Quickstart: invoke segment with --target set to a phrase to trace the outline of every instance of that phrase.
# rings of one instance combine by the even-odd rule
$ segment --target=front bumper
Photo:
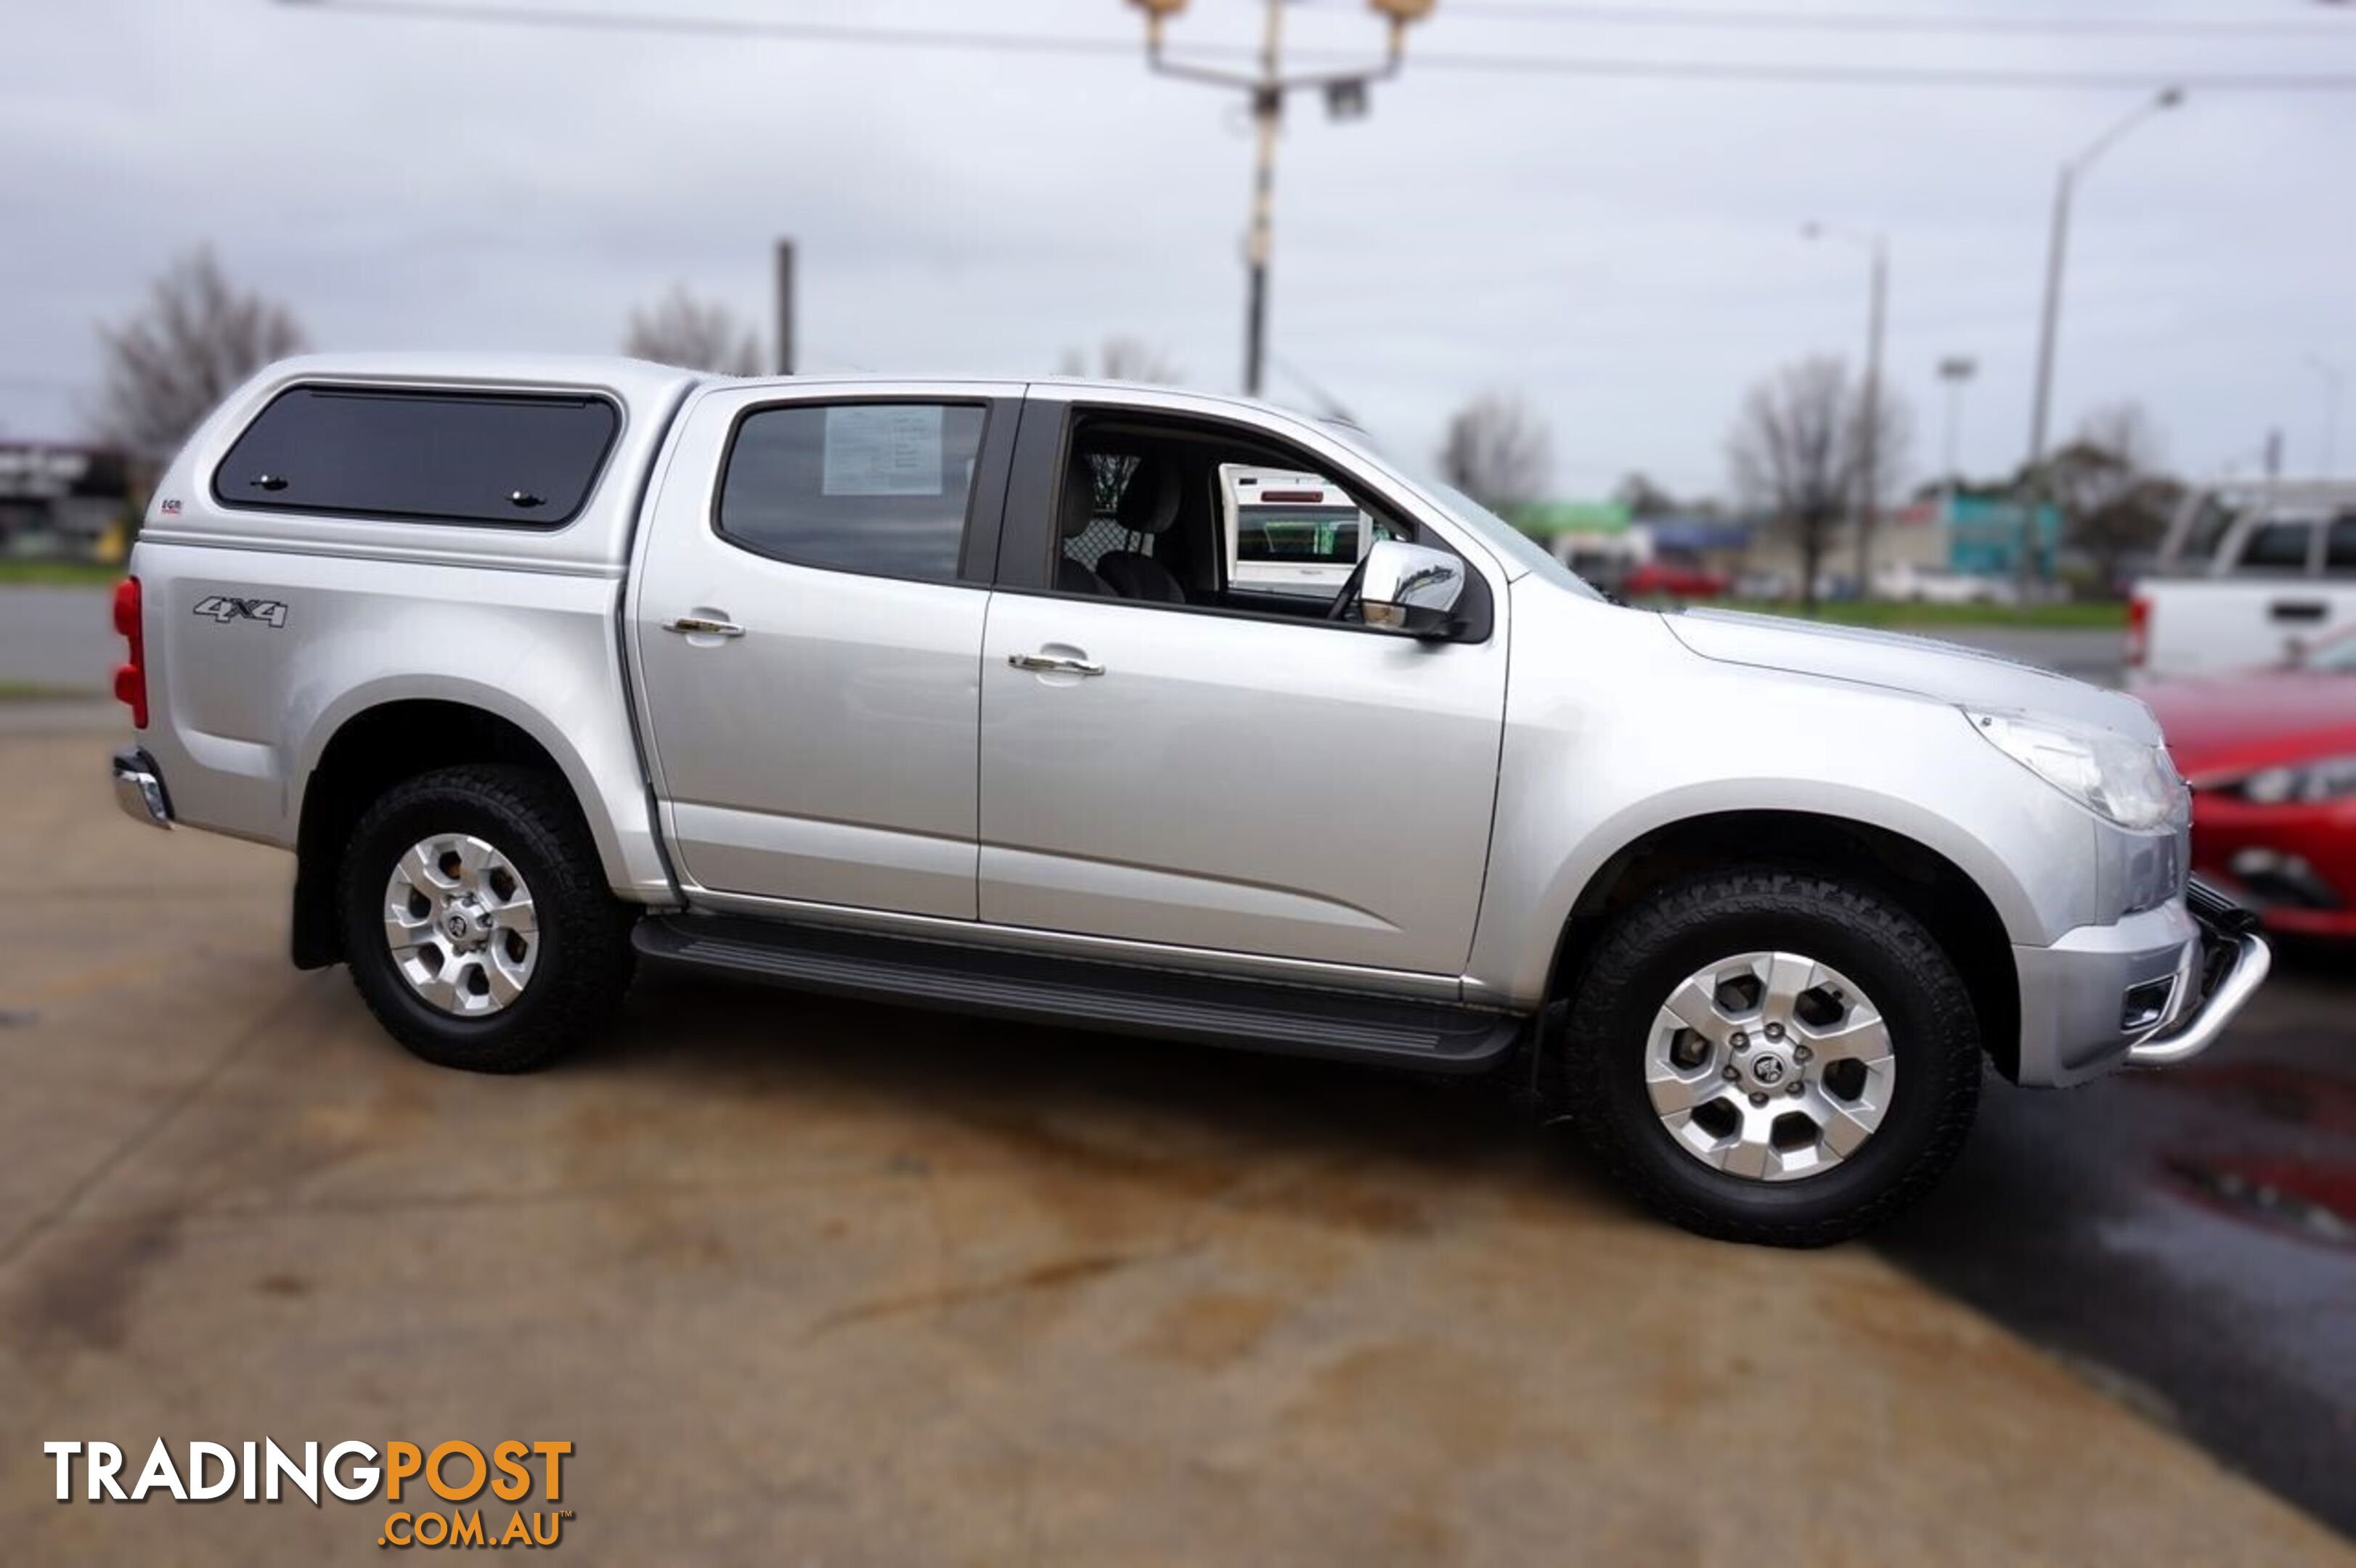
[[[2195,879],[2186,896],[2106,926],[2078,928],[2050,947],[2015,946],[2021,1005],[2021,1033],[2017,1081],[2029,1086],[2064,1086],[2083,1082],[2124,1065],[2159,1066],[2188,1061],[2214,1042],[2263,981],[2271,965],[2271,951],[2257,932],[2255,918]],[[2166,996],[2156,1020],[2127,1020],[2130,997],[2149,999],[2157,992]]]
[[[168,829],[173,822],[169,804],[157,767],[143,748],[134,746],[116,752],[112,760],[112,774],[117,802],[125,814],[156,827]]]

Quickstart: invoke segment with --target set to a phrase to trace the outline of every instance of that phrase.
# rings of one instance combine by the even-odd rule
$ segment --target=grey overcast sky
[[[1272,347],[1394,444],[1427,456],[1451,406],[1487,388],[1522,392],[1552,425],[1558,495],[1599,495],[1632,468],[1687,493],[1724,488],[1723,433],[1748,383],[1806,353],[1862,356],[1868,274],[1862,251],[1799,236],[1804,219],[1888,231],[1893,257],[1889,372],[1916,410],[1915,475],[1937,465],[1944,425],[1938,357],[1975,356],[1960,443],[1967,470],[2008,470],[2023,454],[2046,231],[2056,165],[2139,101],[2137,85],[2046,89],[1665,80],[1442,68],[1440,55],[2105,74],[2195,83],[2190,102],[2123,140],[2084,183],[2076,212],[2055,407],[2061,429],[2110,400],[2142,400],[2183,471],[2251,470],[2273,426],[2297,470],[2319,461],[2325,388],[2309,355],[2356,373],[2356,5],[2258,0],[1678,0],[1676,9],[2010,23],[1955,32],[1644,25],[1610,19],[1644,7],[1442,0],[1364,121],[1334,124],[1314,97],[1294,100],[1279,164]],[[1195,386],[1237,385],[1248,145],[1238,99],[1149,75],[1141,54],[1040,55],[458,23],[249,0],[0,0],[0,432],[23,437],[80,434],[98,370],[94,323],[123,314],[173,253],[209,241],[233,277],[289,303],[319,347],[612,350],[631,308],[682,281],[766,327],[771,240],[798,239],[806,368],[1051,371],[1063,350],[1128,334],[1164,350]],[[1137,14],[1119,0],[564,0],[573,8],[1140,39]],[[1377,25],[1352,0],[1290,6],[1289,35],[1304,48],[1376,47]],[[1173,51],[1251,41],[1258,0],[1199,0],[1172,27]],[[2277,73],[2342,82],[2307,91],[2199,85]],[[2126,24],[2126,30],[2027,30],[2055,16]],[[2356,468],[2356,397],[2339,453]],[[2170,18],[2214,30],[2141,31]]]

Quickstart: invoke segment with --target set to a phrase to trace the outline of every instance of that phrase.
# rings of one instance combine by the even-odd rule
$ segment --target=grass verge
[[[101,689],[70,687],[27,681],[0,679],[0,702],[95,701],[102,699],[108,695]]]
[[[122,566],[74,561],[0,558],[0,585],[80,586],[110,589],[124,576]]]

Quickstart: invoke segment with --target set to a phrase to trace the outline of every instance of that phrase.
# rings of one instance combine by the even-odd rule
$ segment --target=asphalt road
[[[2063,1092],[2022,1091],[1991,1078],[1973,1138],[1951,1179],[1879,1242],[1883,1251],[1918,1275],[2084,1370],[2134,1404],[2351,1536],[2356,1536],[2356,965],[2344,954],[2291,951],[2225,1040],[2197,1061],[2169,1072],[2132,1074]]]
[[[1965,1307],[1867,1246],[1795,1254],[1702,1243],[1634,1212],[1495,1090],[676,981],[640,984],[611,1038],[554,1072],[505,1080],[428,1069],[380,1035],[339,972],[296,975],[284,962],[285,857],[207,834],[158,834],[118,816],[100,781],[111,734],[0,731],[0,867],[41,869],[40,893],[0,908],[0,1560],[47,1563],[378,1562],[382,1505],[59,1505],[44,1440],[569,1440],[564,1546],[591,1563],[1519,1563],[2219,1564],[2356,1563],[2347,1543],[2115,1396],[2123,1381],[2053,1360],[1999,1324],[2040,1282],[2018,1280]],[[2019,1108],[1997,1095],[1972,1164],[1944,1208],[1897,1239],[1907,1263],[1947,1245],[2004,1275],[2008,1228],[2036,1227],[2066,1264],[2133,1296],[2110,1314],[2189,1322],[2182,1271],[2152,1268],[2104,1228],[2143,1157],[2085,1128],[2172,1112],[2187,1096],[2123,1084]],[[2070,1136],[2075,1180],[2007,1157]]]
[[[108,597],[103,592],[84,588],[0,585],[0,686],[31,687],[59,692],[105,693],[123,646],[110,624]]]

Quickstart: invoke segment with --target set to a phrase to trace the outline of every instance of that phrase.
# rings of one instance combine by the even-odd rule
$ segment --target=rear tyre
[[[488,1072],[525,1072],[551,1063],[611,1022],[632,976],[631,911],[611,896],[586,829],[561,782],[531,768],[483,765],[440,770],[402,782],[374,802],[356,827],[341,861],[337,894],[346,952],[357,989],[386,1030],[416,1055],[439,1065]]]
[[[1646,1205],[1683,1227],[1714,1238],[1786,1246],[1828,1245],[1876,1226],[1920,1198],[1954,1161],[1975,1115],[1981,1072],[1981,1039],[1970,996],[1953,965],[1919,921],[1874,890],[1837,878],[1762,867],[1700,876],[1656,890],[1626,911],[1598,944],[1572,999],[1559,1079],[1570,1114],[1608,1170]]]

